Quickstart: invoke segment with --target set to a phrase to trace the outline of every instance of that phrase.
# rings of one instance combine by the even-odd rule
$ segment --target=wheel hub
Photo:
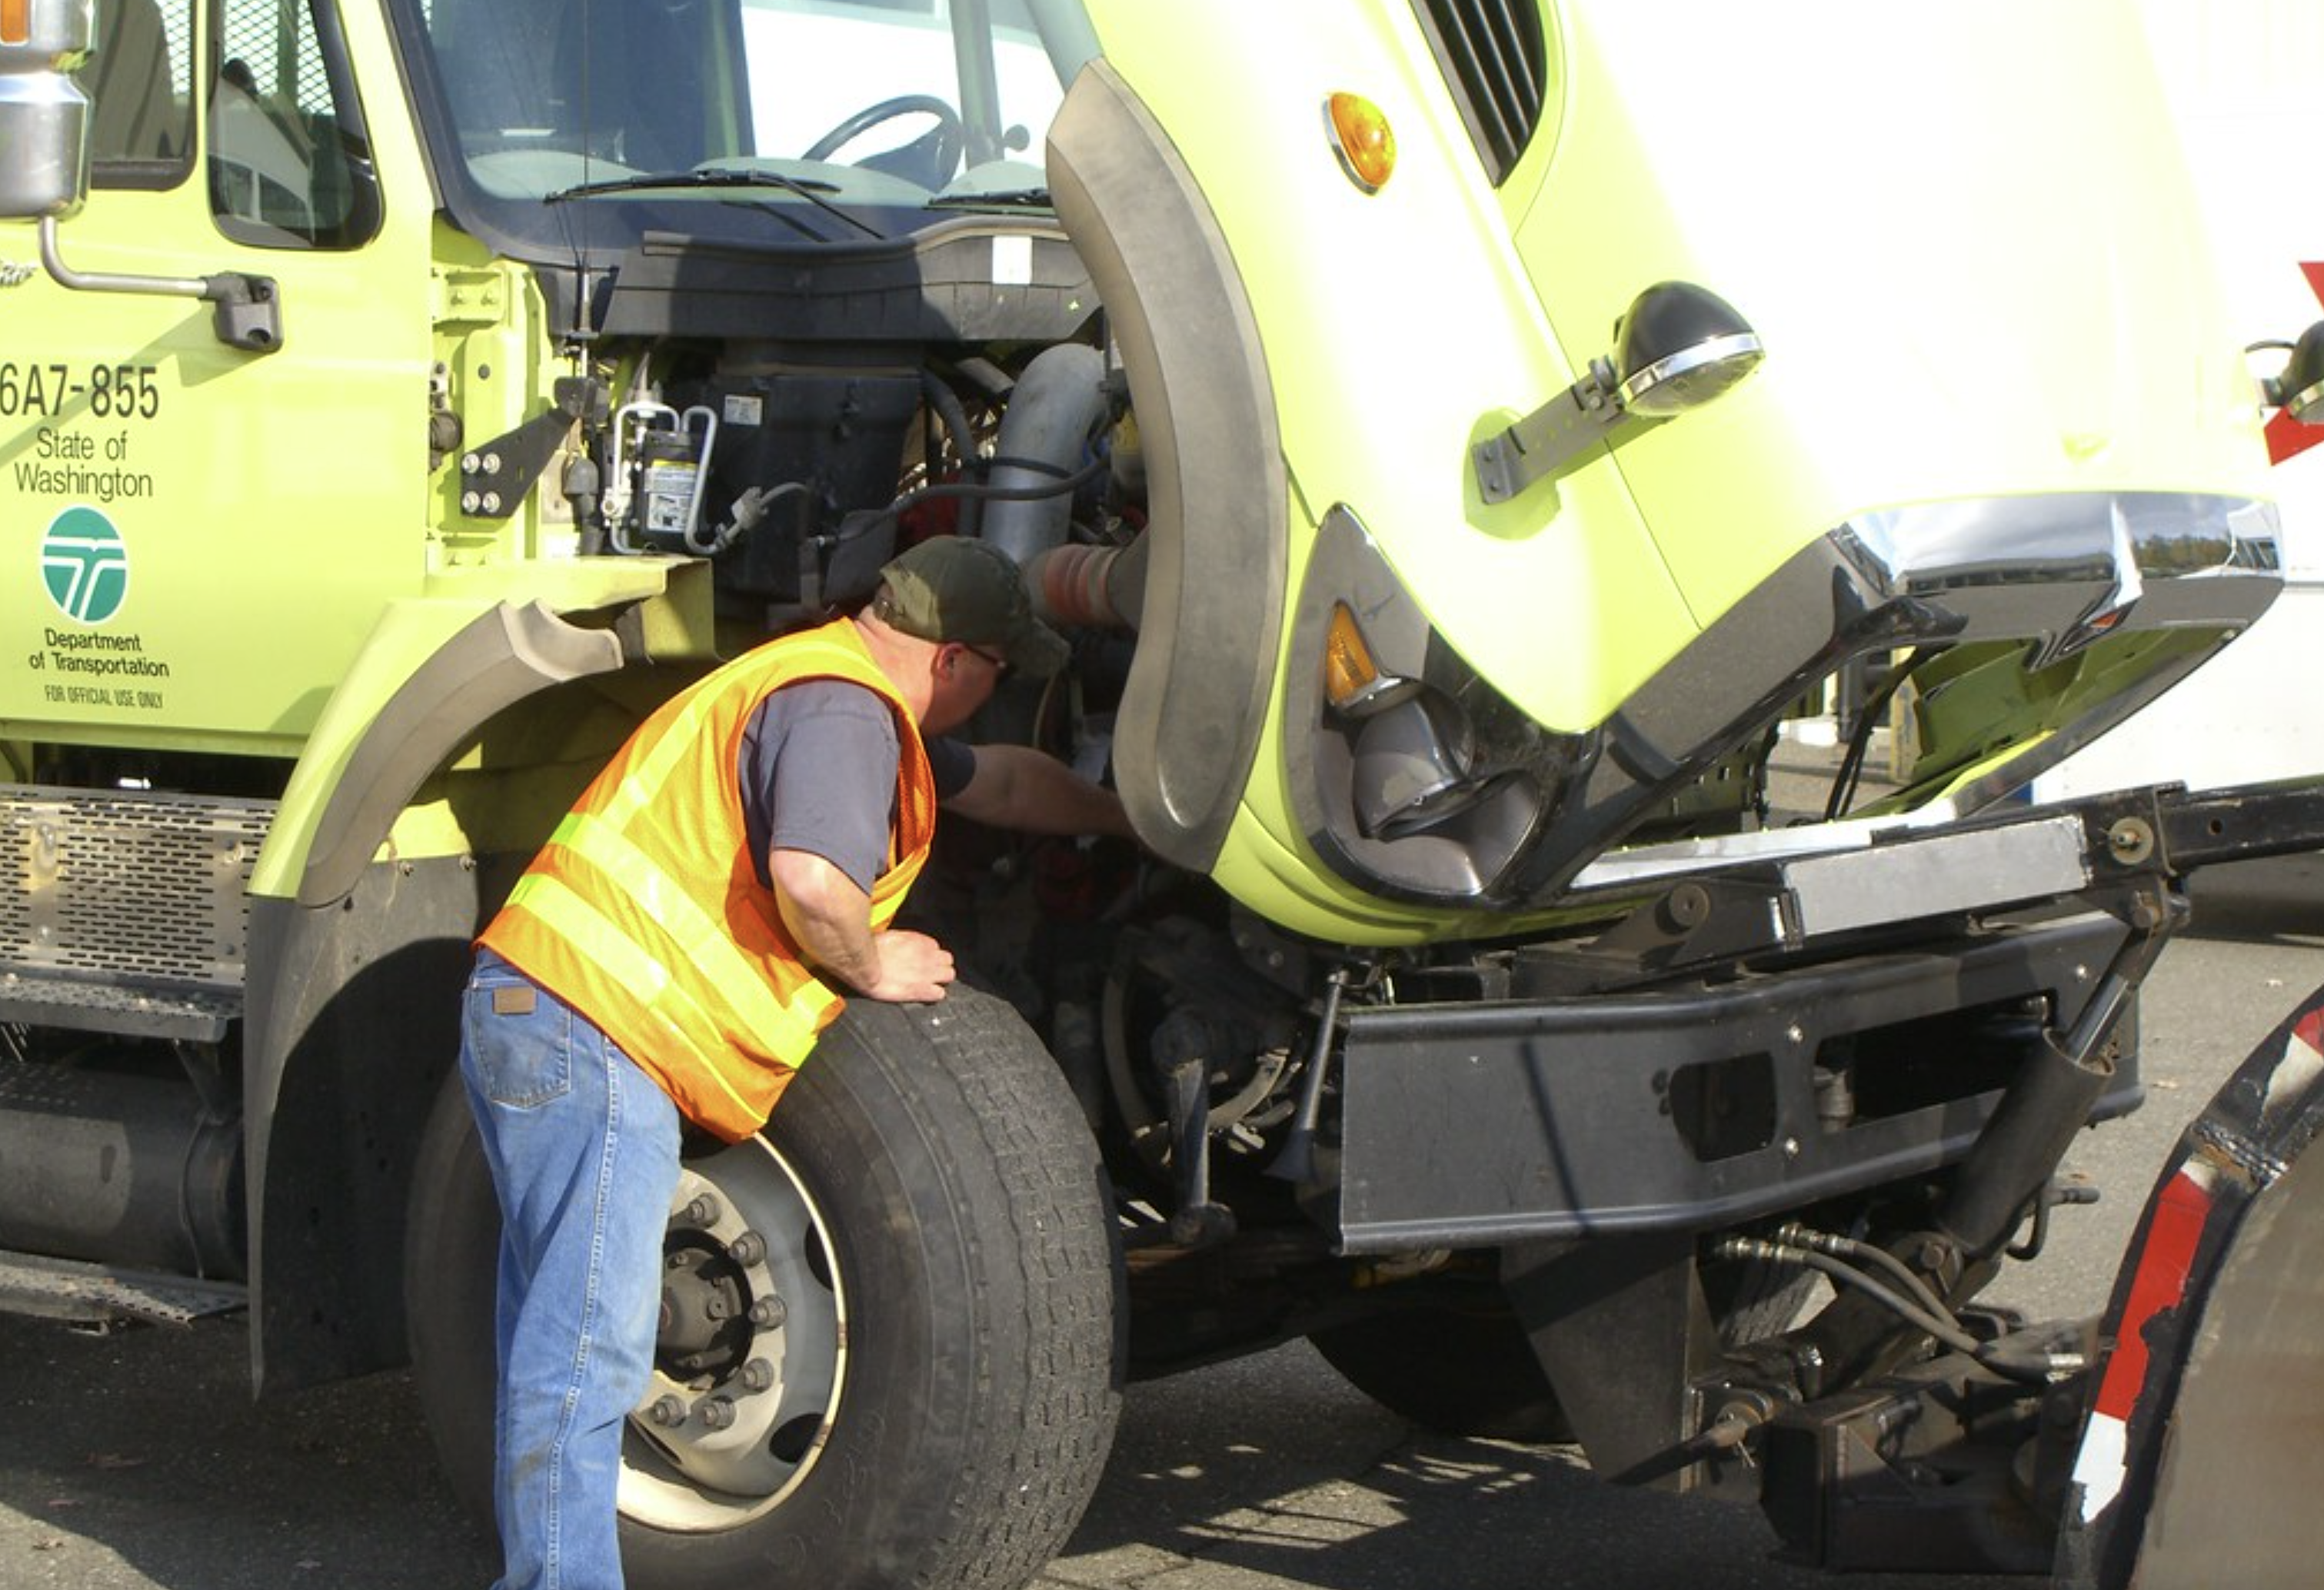
[[[665,1263],[656,1365],[673,1379],[690,1382],[704,1376],[720,1378],[734,1370],[749,1343],[748,1305],[742,1271],[727,1252],[715,1245],[689,1239],[678,1228]]]
[[[679,1531],[723,1530],[778,1503],[813,1465],[837,1405],[846,1359],[843,1292],[831,1264],[819,1216],[785,1165],[762,1141],[752,1141],[686,1165],[673,1205],[666,1245],[653,1380],[631,1417],[621,1493],[622,1513],[657,1528]]]

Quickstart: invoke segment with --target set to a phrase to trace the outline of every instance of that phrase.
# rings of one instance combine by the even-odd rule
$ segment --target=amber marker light
[[[1326,642],[1326,693],[1333,704],[1343,709],[1360,701],[1379,685],[1379,672],[1350,608],[1344,603],[1334,604]]]
[[[1366,194],[1378,193],[1392,175],[1397,155],[1395,134],[1383,110],[1366,97],[1342,90],[1333,94],[1326,102],[1326,117],[1335,152],[1346,175]]]
[[[1409,683],[1382,672],[1351,608],[1343,601],[1334,605],[1325,640],[1325,694],[1333,708],[1359,718],[1409,693]]]
[[[0,44],[21,45],[30,41],[30,0],[0,0]]]

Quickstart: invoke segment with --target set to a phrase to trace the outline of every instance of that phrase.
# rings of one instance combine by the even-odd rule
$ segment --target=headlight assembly
[[[1533,837],[1574,751],[1567,738],[1548,734],[1487,685],[1431,627],[1351,513],[1342,507],[1326,517],[1302,600],[1294,647],[1296,685],[1288,758],[1294,804],[1314,844],[1335,870],[1367,889],[1421,903],[1482,905]]]

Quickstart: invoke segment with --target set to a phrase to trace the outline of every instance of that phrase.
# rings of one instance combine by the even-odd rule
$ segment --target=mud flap
[[[2319,1545],[2314,1501],[2324,1480],[2324,1153],[2306,1153],[2324,1126],[2324,989],[2316,991],[2247,1058],[2182,1138],[2144,1210],[2118,1277],[2100,1340],[2107,1351],[2081,1436],[2058,1549],[2057,1582],[2080,1590],[2314,1584]]]

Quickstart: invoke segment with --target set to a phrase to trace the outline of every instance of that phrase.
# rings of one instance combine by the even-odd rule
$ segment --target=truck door
[[[292,752],[385,601],[414,592],[422,577],[429,354],[428,197],[392,78],[359,93],[354,61],[391,59],[375,17],[342,18],[330,0],[98,0],[97,49],[79,76],[90,96],[91,197],[55,230],[57,261],[85,284],[71,290],[37,263],[29,225],[0,234],[0,653],[23,661],[0,671],[0,724],[23,738]],[[230,346],[207,302],[122,280],[198,280],[222,272],[263,280],[279,308],[279,344]]]

